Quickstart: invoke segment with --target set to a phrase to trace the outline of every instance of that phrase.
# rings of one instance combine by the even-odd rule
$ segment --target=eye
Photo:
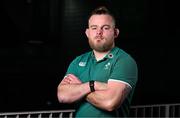
[[[92,30],[96,30],[98,28],[94,27],[91,27]]]
[[[92,30],[97,30],[97,26],[95,25],[91,25],[89,28]]]
[[[103,29],[105,30],[109,30],[111,28],[108,26],[104,26]]]

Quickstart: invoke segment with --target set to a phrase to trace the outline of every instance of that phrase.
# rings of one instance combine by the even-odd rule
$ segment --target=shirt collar
[[[115,58],[114,57],[118,51],[118,47],[115,46],[115,47],[111,49],[111,50],[102,60],[110,58],[109,59]],[[95,58],[93,51],[91,53],[91,57]]]
[[[118,50],[118,49],[115,45],[115,47],[111,49],[111,50],[105,57],[105,58],[109,58],[110,59],[114,58],[114,57],[116,54]]]

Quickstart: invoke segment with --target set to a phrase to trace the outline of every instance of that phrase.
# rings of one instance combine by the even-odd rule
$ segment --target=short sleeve
[[[78,59],[79,61],[78,57],[74,59],[70,64],[67,70],[66,75],[69,74],[73,74],[77,76],[78,74]]]
[[[114,67],[110,76],[109,81],[117,81],[122,82],[127,84],[132,88],[134,88],[136,84],[138,77],[138,70],[137,65],[134,59],[130,56],[126,56],[122,58],[118,58],[115,63]]]

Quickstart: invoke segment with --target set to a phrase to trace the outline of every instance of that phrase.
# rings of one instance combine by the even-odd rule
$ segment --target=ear
[[[89,29],[87,28],[85,32],[86,36],[89,37]]]
[[[114,37],[117,38],[119,34],[119,32],[120,32],[118,28],[115,28],[114,31]]]

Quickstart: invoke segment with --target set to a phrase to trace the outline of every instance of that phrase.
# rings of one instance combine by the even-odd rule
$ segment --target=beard
[[[107,41],[103,42],[95,42],[91,41],[95,39],[89,39],[89,44],[92,49],[98,52],[106,52],[110,50],[111,50],[114,45],[114,42],[110,40],[111,41],[104,39],[102,39]]]

